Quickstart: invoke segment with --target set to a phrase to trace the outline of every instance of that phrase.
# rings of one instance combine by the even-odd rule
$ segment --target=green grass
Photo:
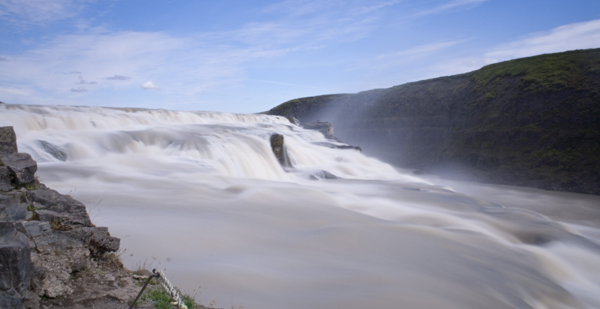
[[[141,297],[141,301],[150,300],[154,301],[154,307],[158,309],[173,309],[175,306],[172,305],[173,299],[172,301],[167,292],[163,289],[155,289],[147,292]],[[201,305],[196,303],[194,299],[190,295],[185,294],[181,295],[184,304],[190,309],[197,308],[206,308]]]
[[[527,90],[535,92],[543,90],[549,90],[556,91],[566,87],[573,87],[577,88],[586,85],[579,85],[578,82],[584,80],[586,75],[591,74],[598,74],[600,71],[600,55],[597,50],[578,50],[560,53],[541,55],[502,62],[486,66],[472,73],[471,79],[476,83],[476,87],[482,87],[487,85],[499,78],[507,76],[521,76]]]

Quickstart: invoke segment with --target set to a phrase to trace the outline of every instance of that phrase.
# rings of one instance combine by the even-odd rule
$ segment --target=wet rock
[[[66,225],[74,225],[93,226],[86,210],[85,205],[69,196],[63,195],[54,190],[47,189],[45,190],[30,191],[29,194],[34,204],[35,209],[41,221],[56,222]]]
[[[272,150],[281,166],[285,168],[291,168],[292,166],[291,161],[287,153],[284,142],[284,136],[279,134],[273,134],[270,138],[270,142]]]
[[[0,221],[10,221],[25,220],[27,213],[27,205],[21,202],[21,192],[11,192],[0,195]]]
[[[313,144],[330,148],[337,149],[350,149],[357,150],[360,152],[362,152],[362,148],[358,146],[347,145],[347,144],[342,145],[326,142],[314,142]]]
[[[333,125],[331,123],[327,122],[319,121],[318,121],[310,123],[302,124],[302,127],[306,129],[319,131],[320,132],[328,139],[336,139],[334,135]]]
[[[300,125],[300,121],[296,118],[291,116],[287,116],[289,117],[286,117],[290,123],[297,125]]]
[[[71,197],[50,189],[36,180],[37,163],[27,154],[17,152],[16,139],[12,127],[2,127],[0,131],[0,308],[23,308],[32,309],[56,307],[63,308],[128,308],[125,302],[135,297],[139,291],[127,271],[114,253],[120,247],[120,239],[110,236],[106,227],[96,228],[91,222],[85,206]],[[66,160],[66,154],[59,148],[54,145],[40,141],[44,149],[60,160]]]
[[[37,221],[24,221],[26,222],[22,222],[22,224],[27,232],[28,236],[32,238],[42,235],[45,233],[51,232],[51,227],[49,222]]]
[[[8,191],[14,188],[12,184],[10,172],[6,166],[0,166],[0,191]]]
[[[90,228],[80,228],[65,232],[66,234],[76,239],[78,239],[89,245],[90,250],[94,256],[100,256],[106,252],[115,252],[119,249],[120,245],[120,239],[109,235],[108,228],[104,227],[92,227]]]
[[[31,251],[28,245],[22,242],[14,235],[22,233],[14,222],[0,222],[0,308],[23,308],[23,304],[27,289],[29,288],[30,280],[33,268],[32,262],[30,258]]]
[[[67,159],[67,153],[61,148],[60,147],[48,142],[43,140],[39,140],[40,145],[43,147],[46,152],[50,154],[57,159],[61,161],[66,161]]]
[[[335,175],[327,171],[323,170],[322,170],[310,175],[309,179],[310,178],[311,180],[328,179],[337,179],[339,178]]]
[[[22,186],[31,183],[35,180],[34,175],[37,170],[37,162],[31,158],[30,154],[24,153],[13,153],[15,154],[5,155],[0,157],[3,163],[7,168],[10,174],[13,178],[14,184],[17,186]]]
[[[82,271],[88,268],[90,264],[90,252],[84,242],[72,237],[64,231],[54,231],[50,233],[44,233],[34,237],[36,246],[36,250],[31,256],[32,261],[35,266],[35,271],[31,280],[32,286],[37,295],[50,298],[65,297],[71,295],[74,289],[73,273]]]
[[[64,231],[57,231],[55,230],[50,233],[44,233],[35,237],[34,236],[35,247],[37,252],[41,254],[50,254],[54,253],[62,248],[84,247],[85,243],[81,240],[74,238],[69,235]]]
[[[12,126],[6,126],[4,127],[0,127],[0,156],[9,155],[19,152],[18,151],[16,135]]]

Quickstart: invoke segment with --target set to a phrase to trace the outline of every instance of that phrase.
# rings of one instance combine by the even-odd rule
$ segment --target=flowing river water
[[[214,301],[221,308],[381,308],[600,308],[600,198],[595,196],[450,181],[429,176],[417,177],[351,149],[330,148],[337,143],[326,139],[320,133],[303,129],[275,116],[157,110],[14,105],[0,104],[0,125],[14,125],[20,152],[29,152],[38,163],[40,181],[85,203],[95,225],[108,226],[112,235],[121,238],[122,258],[127,267],[164,268],[171,282],[204,304]],[[294,168],[284,171],[271,151],[269,137],[276,132],[283,135]],[[328,180],[324,171],[339,178]]]

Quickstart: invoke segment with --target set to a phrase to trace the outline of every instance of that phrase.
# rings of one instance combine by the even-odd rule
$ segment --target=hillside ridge
[[[497,184],[507,184],[573,192],[600,194],[600,78],[600,49],[588,49],[528,57],[487,65],[476,71],[414,82],[383,89],[375,89],[352,94],[334,94],[289,100],[270,110],[269,114],[298,118],[302,123],[320,120],[330,122],[334,125],[337,137],[346,142],[361,146],[367,154],[373,155],[399,167],[410,168],[426,173],[433,173]]]

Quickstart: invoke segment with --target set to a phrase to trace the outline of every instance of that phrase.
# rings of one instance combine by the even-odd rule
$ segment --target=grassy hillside
[[[464,175],[490,182],[531,186],[551,189],[600,194],[600,48],[536,56],[489,65],[471,73],[439,78],[353,94],[328,95],[292,100],[273,108],[269,113],[278,115],[293,116],[303,121],[322,120],[332,122],[337,136],[343,140],[362,146],[365,151],[399,166],[416,168],[427,172],[462,171]]]

